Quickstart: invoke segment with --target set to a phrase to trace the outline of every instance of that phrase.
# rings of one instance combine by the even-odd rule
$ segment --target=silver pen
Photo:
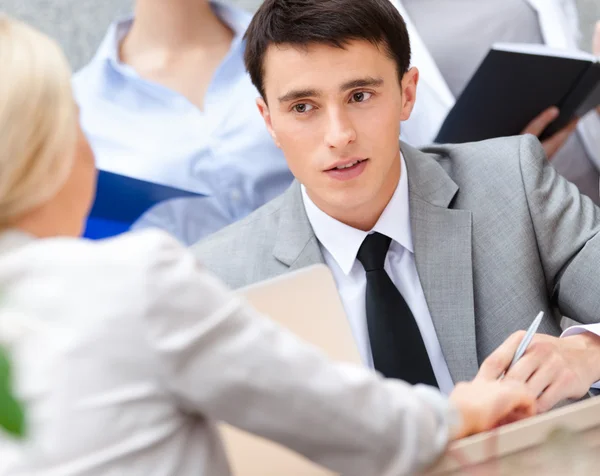
[[[503,378],[506,372],[523,356],[537,331],[544,315],[542,310],[536,317],[532,323],[529,327],[525,335],[519,345],[508,368],[503,373],[500,378]]]
[[[537,331],[544,315],[542,310],[536,317],[528,329],[519,346],[507,370],[507,371],[523,356]]]

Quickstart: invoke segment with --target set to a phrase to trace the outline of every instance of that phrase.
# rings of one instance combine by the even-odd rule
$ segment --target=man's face
[[[260,99],[257,104],[276,143],[283,151],[293,175],[305,186],[310,197],[323,211],[338,219],[361,210],[383,209],[396,188],[400,174],[399,141],[400,122],[409,118],[414,102],[418,73],[415,68],[405,74],[400,85],[396,64],[384,50],[366,41],[352,41],[344,49],[320,44],[311,45],[307,48],[298,48],[286,45],[269,47],[264,62],[264,85],[267,103]]]

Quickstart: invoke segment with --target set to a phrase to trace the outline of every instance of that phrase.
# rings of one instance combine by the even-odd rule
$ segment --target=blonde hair
[[[16,218],[34,209],[50,199],[58,192],[68,177],[72,166],[74,150],[77,138],[77,112],[71,89],[71,70],[60,47],[50,38],[25,24],[0,14],[0,229]]]

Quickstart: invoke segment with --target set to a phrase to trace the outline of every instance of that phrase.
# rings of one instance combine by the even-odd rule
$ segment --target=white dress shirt
[[[410,221],[408,181],[404,159],[401,155],[401,176],[397,187],[390,201],[372,230],[367,232],[350,227],[331,217],[317,207],[308,195],[303,185],[302,192],[305,209],[310,223],[317,238],[326,263],[332,272],[355,339],[364,362],[369,368],[374,368],[366,320],[366,274],[362,265],[357,258],[358,251],[363,241],[369,233],[378,232],[392,239],[385,261],[384,268],[412,311],[419,328],[437,380],[441,391],[447,395],[452,391],[454,384],[439,342],[427,304],[416,267]],[[574,326],[565,330],[562,337],[574,335],[588,331],[600,336],[600,323],[582,326]],[[600,381],[592,385],[600,389]]]
[[[128,233],[112,240],[91,241],[68,238],[35,239],[20,232],[0,232],[0,344],[9,350],[14,364],[14,390],[25,406],[29,433],[23,442],[10,439],[0,431],[0,476],[228,476],[230,472],[215,423],[220,420],[283,444],[338,473],[349,476],[413,474],[433,461],[444,448],[458,414],[443,396],[434,389],[381,378],[364,368],[331,362],[326,356],[268,319],[264,319],[199,265],[193,255],[165,233],[154,231]]]
[[[441,391],[447,395],[451,392],[454,385],[435,330],[416,268],[410,223],[408,192],[408,182],[405,163],[402,156],[401,177],[395,192],[378,221],[370,232],[361,231],[344,224],[331,217],[319,209],[308,196],[306,189],[302,187],[303,200],[310,223],[319,242],[326,263],[332,272],[361,355],[366,365],[374,368],[366,320],[366,274],[362,265],[357,258],[358,250],[368,233],[378,232],[392,239],[385,261],[384,268],[404,298],[411,310],[418,325],[438,383]]]
[[[243,58],[245,47],[243,36],[251,19],[250,13],[234,6],[211,2],[216,15],[235,33],[228,53],[215,72],[205,96],[204,110],[200,109],[179,93],[142,77],[119,58],[119,46],[134,21],[130,18],[113,24],[91,62],[74,75],[73,86],[83,128],[90,142],[100,169],[199,193],[211,199],[187,199],[168,201],[155,207],[139,220],[135,228],[156,227],[166,230],[188,245],[224,226],[240,219],[286,190],[293,178],[282,153],[275,145],[254,102],[259,95],[245,69]]]

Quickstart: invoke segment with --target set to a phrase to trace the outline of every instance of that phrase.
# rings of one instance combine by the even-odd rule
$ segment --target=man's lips
[[[368,159],[357,159],[353,160],[345,161],[345,163],[338,164],[337,166],[324,171],[330,178],[341,181],[349,181],[355,179],[361,175],[365,169],[368,163]]]
[[[343,170],[351,168],[369,159],[353,158],[347,160],[341,161],[337,163],[333,166],[325,170],[327,172],[335,170]]]

